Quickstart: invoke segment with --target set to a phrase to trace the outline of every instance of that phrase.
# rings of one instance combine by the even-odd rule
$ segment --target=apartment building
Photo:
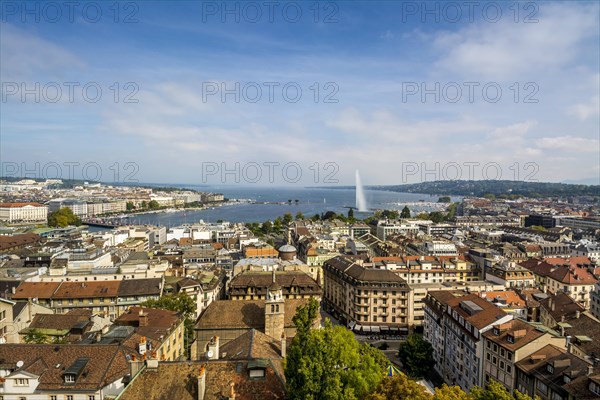
[[[425,319],[424,324],[424,338],[432,344],[434,351],[433,356],[436,363],[434,367],[448,385],[459,385],[463,390],[468,391],[475,385],[482,386],[483,374],[483,358],[484,352],[483,335],[492,328],[494,324],[507,322],[514,318],[493,304],[475,294],[454,293],[447,291],[430,291],[424,302]]]
[[[405,280],[389,270],[376,268],[374,264],[364,263],[343,256],[339,256],[325,262],[323,266],[324,276],[323,299],[324,307],[340,319],[350,328],[358,332],[371,332],[392,331],[404,333],[408,333],[411,319],[410,311],[412,302],[410,289]]]
[[[515,319],[511,321],[494,323],[493,329],[483,333],[485,355],[483,359],[484,384],[488,384],[491,379],[501,383],[511,392],[516,388],[516,379],[517,375],[516,364],[524,358],[548,345],[553,345],[563,349],[566,345],[565,338],[541,324],[529,322],[521,319]]]

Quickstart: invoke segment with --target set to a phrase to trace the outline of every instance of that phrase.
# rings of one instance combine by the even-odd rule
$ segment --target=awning
[[[389,331],[389,327],[387,326],[380,326],[380,330],[383,332],[384,331]]]
[[[397,327],[390,327],[390,329],[389,327],[390,331],[394,332],[398,332],[399,328]]]
[[[407,332],[410,330],[406,327],[402,327],[398,329],[402,332]]]
[[[361,330],[362,328],[362,326],[358,324],[356,324],[353,329],[353,330],[357,332]]]
[[[362,327],[363,331],[364,332],[371,332],[371,327],[369,326],[364,326]]]
[[[351,330],[355,328],[353,327],[357,324],[356,323],[355,321],[351,321],[348,327]]]
[[[378,326],[372,326],[371,328],[372,332],[377,333],[381,332],[380,331],[380,327]]]

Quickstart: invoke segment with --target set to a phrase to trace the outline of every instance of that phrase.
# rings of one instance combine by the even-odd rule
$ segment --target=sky
[[[36,2],[0,1],[0,146],[1,175],[90,180],[200,184],[291,185],[354,185],[357,170],[364,185],[412,183],[442,179],[501,179],[600,184],[600,7],[598,2],[499,2],[293,1],[122,1]]]

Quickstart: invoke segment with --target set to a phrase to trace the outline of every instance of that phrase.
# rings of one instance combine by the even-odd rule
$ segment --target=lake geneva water
[[[164,212],[149,214],[132,215],[129,219],[130,223],[160,225],[169,227],[193,223],[202,220],[206,222],[215,222],[219,220],[234,222],[262,222],[273,219],[286,213],[291,213],[294,217],[299,211],[308,217],[328,211],[347,214],[349,206],[355,207],[355,189],[334,189],[290,187],[242,187],[220,186],[186,186],[184,187],[208,192],[223,193],[226,198],[252,200],[258,202],[264,202],[270,204],[254,204],[248,203],[228,204],[203,210],[184,210],[173,212]],[[393,209],[400,210],[405,206],[399,203],[428,202],[436,202],[438,197],[425,194],[403,193],[374,190],[365,190],[369,212],[355,212],[355,216],[359,218],[369,216],[375,209]],[[425,211],[432,211],[425,204],[409,205],[412,212]],[[461,197],[453,197],[453,201],[458,201]],[[291,206],[287,200],[292,200]],[[271,204],[282,202],[286,204]]]

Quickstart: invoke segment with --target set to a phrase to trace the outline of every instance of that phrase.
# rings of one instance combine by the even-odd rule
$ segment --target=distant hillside
[[[482,197],[487,195],[489,198],[492,195],[496,197],[512,198],[519,197],[555,197],[578,196],[600,196],[600,185],[590,185],[538,182],[511,181],[509,180],[488,180],[470,181],[462,180],[460,181],[436,181],[411,184],[383,186],[372,186],[368,188],[383,190],[402,192],[447,195],[474,196]]]

